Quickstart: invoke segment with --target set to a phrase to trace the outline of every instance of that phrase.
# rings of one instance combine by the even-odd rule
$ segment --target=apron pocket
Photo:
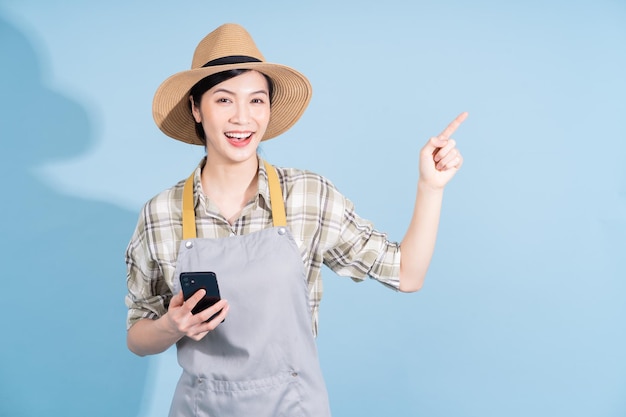
[[[233,381],[211,380],[204,378],[197,379],[196,408],[198,417],[211,417],[215,416],[224,417],[232,416],[271,417],[292,417],[303,416],[300,377],[296,371],[286,371],[270,377],[252,380],[240,381]]]

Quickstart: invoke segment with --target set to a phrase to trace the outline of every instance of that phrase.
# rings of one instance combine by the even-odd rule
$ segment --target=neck
[[[234,164],[225,164],[218,161],[212,161],[210,157],[207,157],[207,161],[202,170],[201,179],[204,193],[221,209],[223,215],[229,220],[235,215],[244,207],[246,203],[252,199],[258,190],[258,183],[257,179],[258,169],[258,158],[251,158],[243,162]]]

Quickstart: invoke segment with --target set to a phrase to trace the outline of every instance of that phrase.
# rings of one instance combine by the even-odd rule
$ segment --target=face
[[[192,99],[192,114],[197,123],[201,123],[206,137],[207,157],[213,163],[217,162],[232,164],[256,160],[256,150],[266,130],[270,117],[270,101],[268,85],[265,78],[261,73],[254,71],[249,71],[214,86],[202,95],[199,106],[195,106]]]

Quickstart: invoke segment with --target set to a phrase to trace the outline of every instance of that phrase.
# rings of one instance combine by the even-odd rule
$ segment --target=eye
[[[251,103],[258,104],[264,104],[265,102],[266,101],[261,98],[253,98],[251,101]]]
[[[218,103],[228,103],[231,101],[227,98],[223,97],[221,98],[219,98],[215,101]]]

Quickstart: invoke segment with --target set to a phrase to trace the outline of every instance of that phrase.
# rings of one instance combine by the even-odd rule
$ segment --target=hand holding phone
[[[180,275],[180,282],[184,300],[188,300],[191,296],[199,290],[203,288],[206,292],[204,296],[192,309],[192,314],[196,314],[215,304],[221,299],[216,274],[213,272],[210,271],[206,272],[182,272]],[[218,312],[207,321],[211,320],[220,312]]]

